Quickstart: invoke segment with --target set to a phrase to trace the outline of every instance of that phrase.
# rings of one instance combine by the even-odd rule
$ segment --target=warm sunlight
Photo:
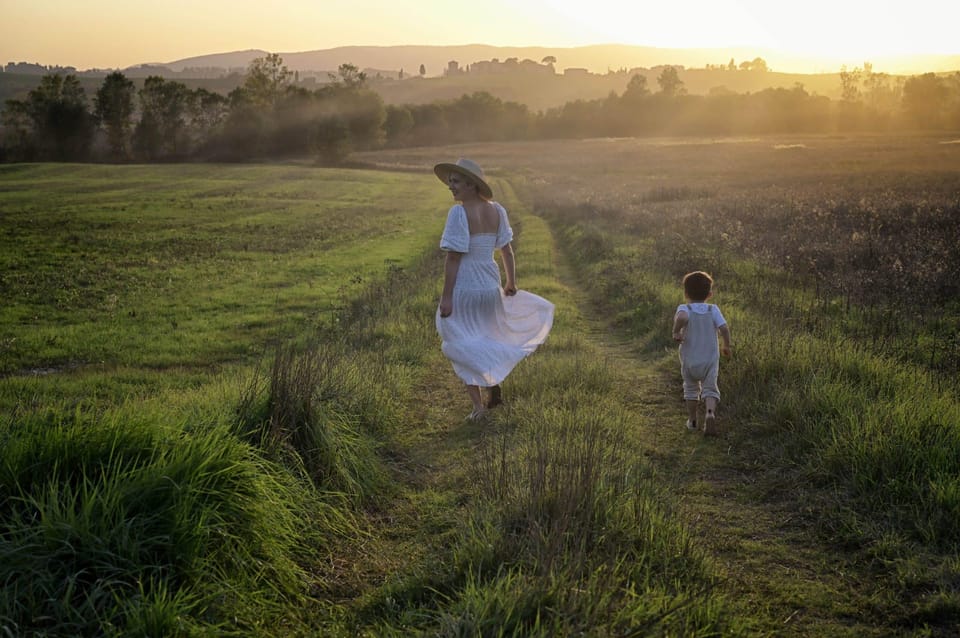
[[[862,61],[877,57],[925,54],[950,54],[959,51],[954,28],[960,21],[960,5],[924,1],[908,3],[881,1],[872,3],[814,0],[791,5],[763,0],[742,0],[725,3],[691,1],[667,4],[639,3],[629,5],[618,0],[541,0],[530,3],[541,7],[545,30],[552,29],[559,38],[580,44],[608,42],[669,48],[703,48],[756,46],[823,59]]]
[[[708,48],[749,44],[764,44],[771,39],[762,24],[736,3],[687,2],[683,12],[678,12],[676,3],[645,3],[627,4],[617,0],[538,0],[530,4],[541,5],[544,31],[555,30],[557,37],[579,44],[605,42],[669,48]]]
[[[898,56],[929,54],[960,54],[954,26],[960,23],[960,3],[920,0],[907,3],[879,0],[874,2],[815,0],[790,4],[765,0],[731,0],[725,3],[703,0],[689,0],[666,3],[625,3],[620,0],[487,0],[479,6],[455,6],[447,0],[419,0],[408,3],[386,0],[278,0],[270,4],[212,0],[199,3],[186,0],[162,0],[147,5],[120,0],[90,0],[82,4],[59,1],[4,2],[0,24],[0,63],[22,61],[87,68],[115,68],[151,62],[168,62],[189,57],[253,49],[281,52],[300,52],[348,46],[439,45],[487,44],[497,46],[576,47],[597,44],[622,44],[680,49],[741,47],[746,55],[778,51],[784,56],[769,55],[775,69],[813,72]]]

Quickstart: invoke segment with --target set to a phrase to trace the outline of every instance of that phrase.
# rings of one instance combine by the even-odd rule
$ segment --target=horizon
[[[607,46],[649,47],[669,51],[710,50],[755,50],[773,70],[791,73],[823,73],[870,62],[881,72],[949,71],[955,69],[908,69],[913,59],[960,55],[953,26],[960,22],[960,3],[942,8],[936,0],[917,0],[908,7],[896,2],[836,2],[809,0],[803,10],[784,15],[779,8],[758,0],[741,0],[723,5],[697,0],[661,7],[624,7],[616,0],[592,0],[589,11],[582,10],[583,3],[569,0],[490,0],[477,12],[458,11],[438,0],[421,0],[413,7],[383,0],[327,0],[322,6],[309,0],[279,0],[271,5],[237,7],[229,0],[211,0],[199,6],[186,0],[168,0],[145,7],[114,0],[92,0],[81,5],[54,0],[37,0],[4,8],[5,19],[0,28],[0,63],[21,62],[86,70],[128,68],[143,64],[169,64],[191,58],[253,50],[293,54],[349,47],[467,46],[477,44],[495,47],[565,49]]]

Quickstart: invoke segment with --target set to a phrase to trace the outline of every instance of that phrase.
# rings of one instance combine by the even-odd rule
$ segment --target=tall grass
[[[417,329],[385,320],[384,303],[407,304],[387,289],[404,290],[403,274],[418,270],[423,238],[404,236],[429,223],[430,215],[413,207],[371,210],[370,200],[356,196],[356,181],[419,202],[424,180],[365,172],[331,173],[293,167],[251,167],[210,171],[176,167],[110,171],[61,167],[30,167],[10,182],[3,202],[18,240],[3,254],[13,267],[2,282],[16,292],[4,315],[2,400],[16,408],[2,418],[0,468],[0,628],[13,635],[308,635],[334,624],[331,603],[316,596],[330,590],[332,552],[337,543],[358,535],[359,508],[391,496],[391,482],[380,459],[381,447],[398,424],[424,337]],[[379,319],[362,320],[356,301],[377,297]],[[44,318],[41,332],[21,339],[24,315]],[[165,176],[185,174],[180,195],[172,194]],[[225,375],[241,380],[242,390],[224,391]],[[33,207],[42,184],[45,197],[40,217]],[[253,370],[258,355],[272,363]],[[41,243],[53,252],[28,249]]]
[[[852,506],[860,513],[857,528],[844,530],[846,538],[864,543],[862,521],[866,518],[875,521],[867,537],[882,537],[884,528],[896,529],[926,546],[948,549],[960,542],[957,467],[960,456],[960,404],[953,395],[940,391],[932,373],[885,359],[855,344],[836,345],[814,337],[785,338],[782,332],[749,320],[744,327],[752,337],[738,350],[736,364],[729,366],[725,381],[735,399],[738,417],[763,424],[764,430],[788,433],[793,438],[792,461],[782,458],[779,463],[799,463],[811,480],[819,481],[826,477],[843,491],[836,508],[845,512]]]
[[[430,316],[421,290],[423,280],[435,276],[436,253],[432,250],[405,268],[392,263],[383,276],[371,281],[356,295],[342,299],[328,324],[319,326],[316,332],[277,346],[267,377],[258,370],[240,400],[238,432],[248,440],[286,460],[288,465],[300,468],[318,489],[342,495],[357,505],[388,497],[391,485],[379,456],[381,443],[400,427],[405,402],[410,398],[413,371],[433,336],[423,316]],[[409,315],[420,316],[421,320],[411,320]]]
[[[304,517],[316,497],[220,427],[196,428],[188,436],[180,423],[163,424],[162,415],[118,413],[98,418],[79,412],[69,419],[19,420],[8,433],[0,476],[0,521],[0,577],[5,585],[0,601],[0,623],[15,634],[84,635],[171,635],[215,629],[226,634],[258,631],[286,621],[290,604],[305,601],[306,576],[296,562],[301,539],[310,533]]]
[[[731,426],[729,435],[751,455],[751,467],[761,468],[760,494],[790,494],[809,503],[799,508],[816,521],[826,543],[860,550],[882,563],[949,554],[960,544],[958,496],[960,491],[960,402],[936,367],[894,356],[870,339],[856,338],[845,324],[855,311],[843,307],[844,300],[823,302],[824,292],[804,287],[798,277],[748,259],[723,247],[706,248],[687,236],[688,251],[673,251],[680,239],[672,233],[621,235],[581,211],[566,209],[554,217],[576,264],[592,286],[592,299],[604,316],[615,317],[622,333],[655,354],[659,348],[671,349],[668,329],[673,310],[681,300],[680,275],[694,269],[708,269],[717,274],[718,302],[732,327],[737,346],[733,359],[722,362],[723,417]],[[956,616],[960,603],[955,586],[944,580],[922,580],[902,598],[916,609],[939,608],[946,619]],[[673,356],[662,358],[663,374],[677,374]]]

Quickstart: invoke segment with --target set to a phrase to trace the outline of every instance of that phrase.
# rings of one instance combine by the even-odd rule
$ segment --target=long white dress
[[[443,318],[437,310],[436,327],[442,341],[442,351],[451,362],[456,373],[466,384],[487,387],[500,384],[517,364],[546,340],[553,323],[554,305],[546,299],[519,289],[514,297],[503,294],[499,267],[493,253],[512,241],[513,235],[505,209],[499,203],[493,202],[500,215],[498,232],[470,234],[465,210],[461,204],[454,205],[449,212],[440,245],[442,250],[463,253],[453,291],[451,316]]]

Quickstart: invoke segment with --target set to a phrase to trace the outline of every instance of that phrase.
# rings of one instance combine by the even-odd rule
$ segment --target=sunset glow
[[[567,47],[613,43],[670,48],[756,47],[804,58],[807,65],[833,68],[880,58],[924,54],[960,54],[954,26],[960,23],[960,3],[919,0],[910,3],[809,1],[800,4],[750,0],[736,0],[726,3],[695,1],[664,3],[625,3],[620,0],[490,0],[470,7],[439,0],[392,2],[381,0],[281,0],[271,3],[225,0],[204,1],[164,0],[153,3],[132,3],[121,0],[92,0],[82,3],[59,0],[4,1],[0,26],[0,63],[22,61],[87,68],[118,68],[146,62],[167,62],[194,56],[248,49],[294,52],[355,45],[444,45],[480,43],[501,46]]]

